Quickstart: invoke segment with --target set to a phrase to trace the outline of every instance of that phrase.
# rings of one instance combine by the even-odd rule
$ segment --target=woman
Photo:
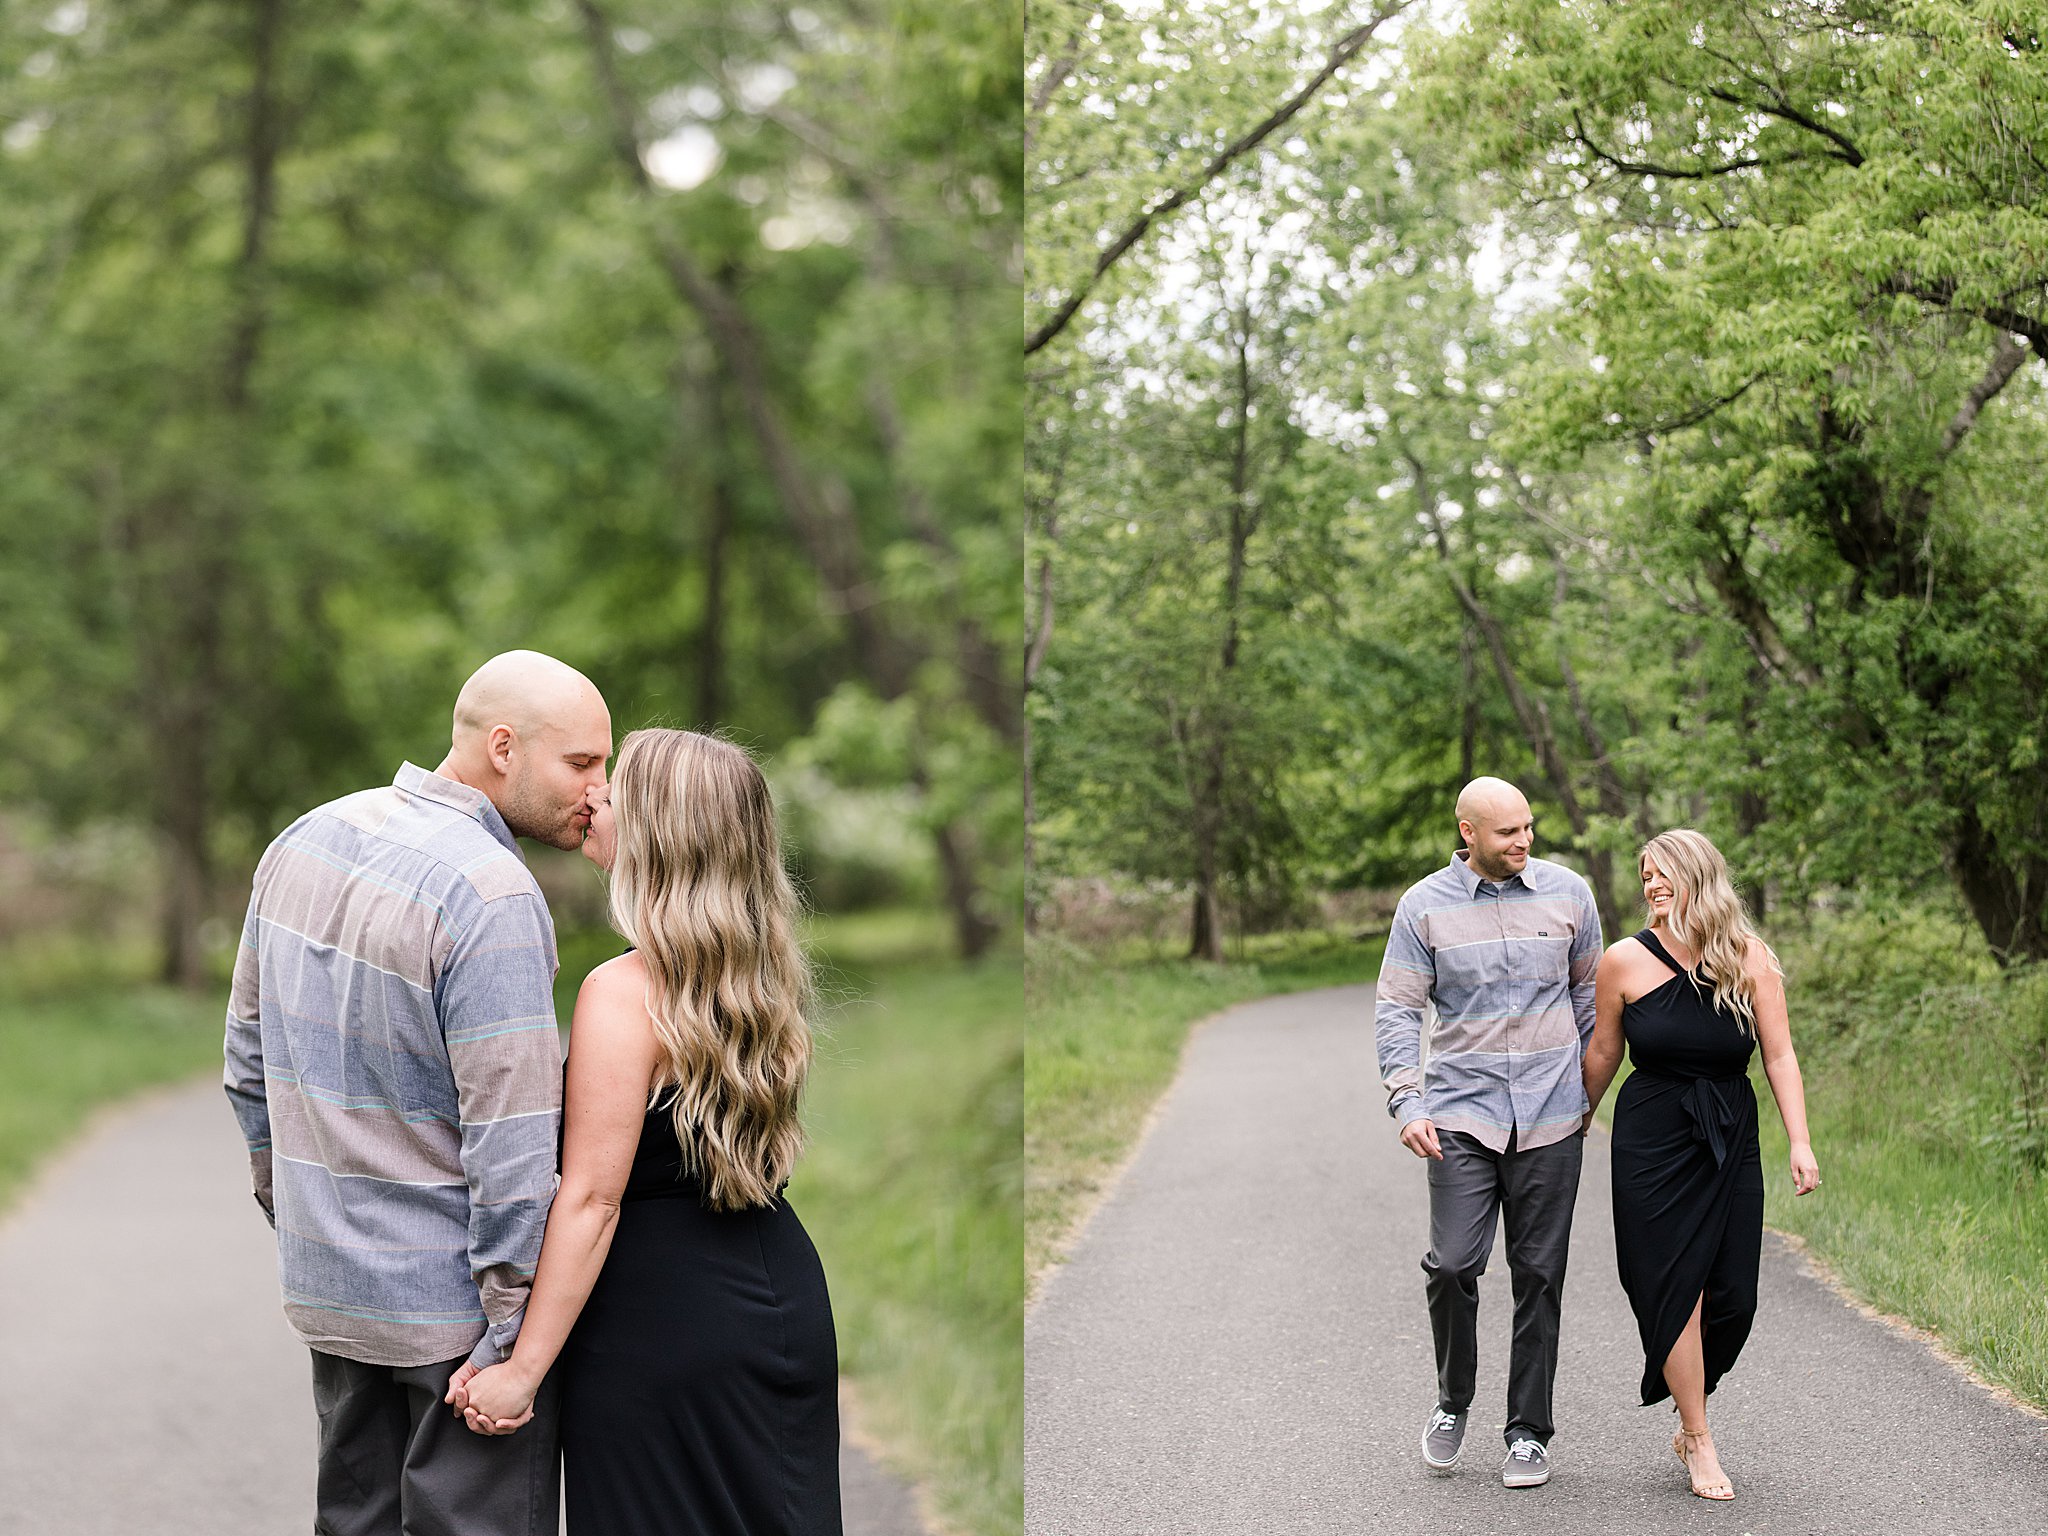
[[[1803,1196],[1821,1183],[1807,1130],[1801,1077],[1790,1038],[1782,976],[1775,956],[1750,925],[1717,848],[1698,832],[1680,829],[1653,838],[1640,853],[1640,873],[1651,925],[1605,952],[1596,975],[1596,1026],[1582,1065],[1589,1105],[1597,1108],[1619,1066],[1625,1038],[1634,1070],[1616,1100],[1612,1141],[1613,1202],[1620,1277],[1636,1314],[1646,1358],[1641,1391],[1645,1406],[1672,1396],[1682,1425],[1672,1442],[1696,1496],[1719,1500],[1734,1498],[1707,1425],[1705,1399],[1738,1356],[1755,1316],[1764,1196],[1756,1106],[1746,1067],[1757,1045],[1788,1136],[1794,1192]]]
[[[804,1016],[810,976],[794,932],[797,902],[783,868],[772,801],[758,766],[738,747],[692,732],[642,729],[623,742],[607,804],[597,804],[586,853],[611,870],[610,919],[633,948],[590,973],[576,1003],[566,1081],[562,1173],[517,1346],[507,1362],[452,1381],[448,1398],[478,1433],[509,1433],[526,1420],[537,1386],[553,1366],[562,1384],[562,1434],[569,1529],[595,1536],[838,1536],[836,1346],[822,1267],[801,1223],[780,1194],[803,1143],[797,1111],[812,1044]]]

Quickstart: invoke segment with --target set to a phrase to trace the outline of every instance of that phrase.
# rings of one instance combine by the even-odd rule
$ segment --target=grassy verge
[[[211,1066],[218,1071],[224,1025],[224,996],[194,995],[141,982],[141,957],[110,956],[90,966],[61,946],[11,953],[0,967],[0,1104],[0,1211],[11,1203],[46,1156],[72,1139],[96,1107],[146,1088],[187,1078]],[[226,1098],[222,1099],[223,1133],[234,1135]]]
[[[1823,1188],[1795,1201],[1790,1192],[1785,1138],[1759,1070],[1768,1224],[1803,1238],[1859,1298],[1936,1334],[1985,1378],[2048,1411],[2048,1109],[2048,971],[1996,970],[1973,931],[1949,916],[1909,912],[1834,914],[1799,932],[1777,933]]]
[[[825,1260],[843,1367],[858,1389],[869,1427],[884,1441],[897,1468],[926,1487],[946,1524],[977,1536],[1013,1536],[1022,1529],[1022,1417],[1019,1055],[1023,1028],[1021,971],[1013,955],[971,967],[951,958],[944,922],[923,913],[886,912],[819,921],[814,933],[823,1006],[807,1111],[810,1145],[789,1193]],[[562,1018],[589,966],[619,951],[616,936],[600,933],[564,941]]]
[[[1030,959],[1024,1079],[1026,1271],[1032,1286],[1058,1260],[1080,1217],[1134,1142],[1153,1103],[1171,1080],[1191,1024],[1225,1006],[1254,997],[1376,979],[1383,942],[1314,933],[1266,936],[1246,942],[1243,959],[1219,966],[1176,961],[1106,962],[1054,939],[1035,944]]]

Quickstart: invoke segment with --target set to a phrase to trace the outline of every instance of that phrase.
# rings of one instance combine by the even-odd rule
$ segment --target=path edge
[[[1937,1334],[1895,1314],[1881,1310],[1855,1293],[1829,1261],[1816,1252],[1806,1237],[1767,1225],[1765,1229],[1780,1239],[1811,1276],[1836,1297],[1865,1318],[1883,1326],[1888,1332],[1919,1346],[1961,1378],[2003,1404],[2048,1429],[2048,1413],[2009,1388],[1985,1378],[1973,1363]]]

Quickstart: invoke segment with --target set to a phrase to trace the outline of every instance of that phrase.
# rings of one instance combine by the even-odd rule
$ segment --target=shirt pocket
[[[1530,981],[1546,984],[1562,983],[1568,979],[1571,947],[1574,935],[1569,924],[1554,920],[1530,925],[1516,944],[1519,974]]]

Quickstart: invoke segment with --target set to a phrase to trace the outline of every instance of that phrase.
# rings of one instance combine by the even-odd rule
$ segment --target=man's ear
[[[492,728],[486,739],[487,758],[497,772],[509,774],[513,751],[516,744],[516,736],[511,727],[504,725],[499,725]]]

